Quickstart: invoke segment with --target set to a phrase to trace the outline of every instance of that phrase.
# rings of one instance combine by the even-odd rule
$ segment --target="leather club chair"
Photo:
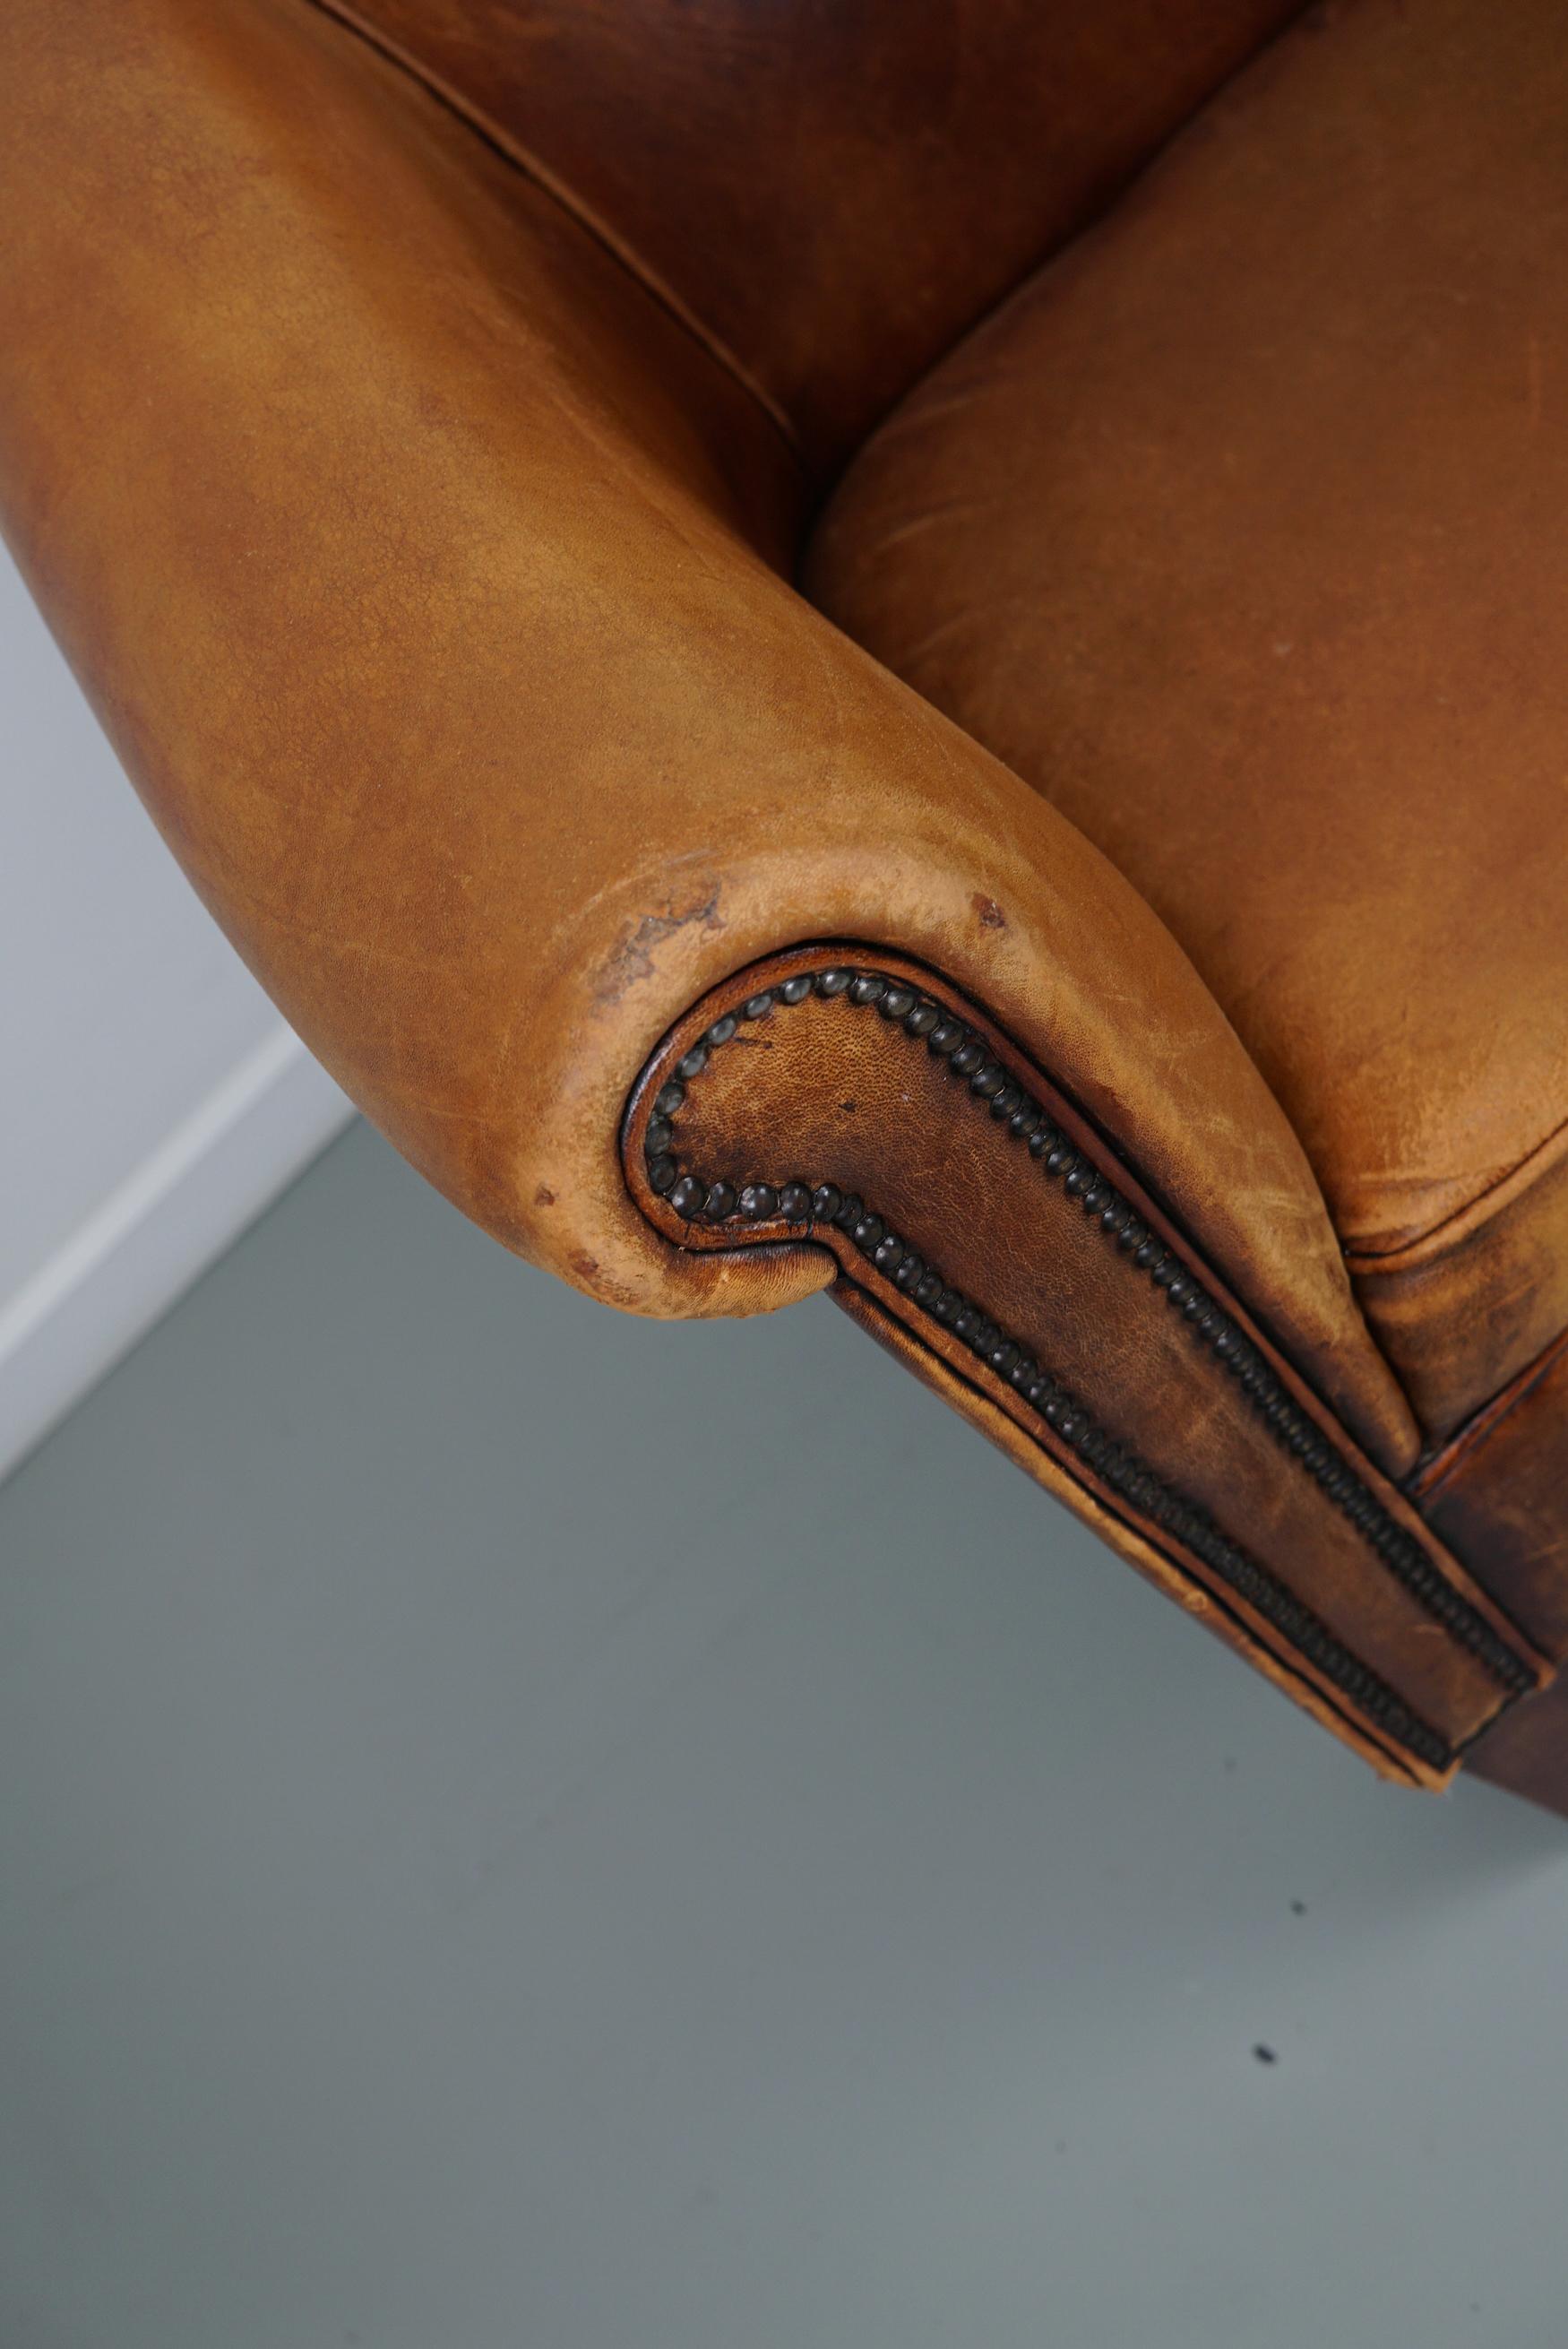
[[[1568,1702],[1548,1686],[1568,1640],[1568,27],[1554,0],[6,0],[0,26],[0,500],[16,554],[148,805],[203,897],[300,1033],[414,1164],[503,1243],[610,1303],[649,1315],[752,1314],[823,1289],[1129,1559],[1387,1775],[1434,1787],[1464,1764],[1568,1809]]]

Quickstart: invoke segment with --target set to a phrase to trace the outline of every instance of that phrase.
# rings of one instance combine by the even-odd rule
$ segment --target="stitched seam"
[[[1299,0],[1292,14],[1237,64],[1183,116],[1109,193],[1089,198],[1077,218],[1053,240],[1037,249],[1007,285],[970,318],[888,403],[867,428],[825,486],[809,519],[802,543],[808,545],[816,524],[843,477],[865,446],[908,401],[917,397],[931,378],[957,350],[986,328],[1016,298],[1064,258],[1089,234],[1110,219],[1177,147],[1190,130],[1264,57],[1283,44],[1310,10],[1314,0]]]
[[[1418,1269],[1449,1251],[1435,1247],[1429,1258],[1423,1254],[1454,1227],[1474,1217],[1470,1230],[1456,1232],[1450,1248],[1495,1224],[1556,1169],[1568,1149],[1568,1119],[1553,1128],[1494,1180],[1419,1233],[1381,1251],[1351,1238],[1342,1242],[1350,1268],[1383,1273],[1402,1268],[1399,1259],[1416,1259],[1409,1268]],[[1522,1175],[1527,1176],[1505,1199],[1498,1196]],[[1488,1209],[1489,1199],[1498,1203]]]
[[[1512,1697],[1536,1686],[1536,1672],[1449,1581],[1429,1551],[1389,1512],[1286,1391],[1257,1348],[1179,1257],[1140,1222],[1111,1181],[1086,1159],[993,1057],[985,1037],[905,983],[882,973],[846,967],[795,976],[724,1013],[684,1056],[656,1094],[644,1145],[648,1187],[688,1225],[748,1226],[798,1235],[818,1222],[833,1223],[914,1304],[965,1343],[1071,1446],[1077,1434],[1130,1464],[1124,1473],[1148,1479],[1184,1512],[1195,1507],[1100,1431],[1076,1400],[858,1199],[827,1185],[708,1182],[681,1169],[673,1151],[675,1123],[691,1083],[742,1025],[816,995],[877,1008],[884,1019],[927,1049],[1044,1168],[1166,1296],[1227,1370],[1268,1431],[1350,1521],[1387,1572]],[[1214,1536],[1260,1575],[1267,1572],[1214,1527]],[[1277,1585],[1306,1618],[1312,1612]]]
[[[431,99],[461,122],[469,132],[542,192],[615,263],[622,272],[677,324],[763,412],[803,472],[804,455],[792,421],[723,340],[573,191],[501,126],[400,45],[364,20],[346,0],[304,0],[416,84]]]
[[[1406,1488],[1413,1499],[1425,1501],[1440,1492],[1451,1475],[1470,1462],[1512,1417],[1568,1350],[1568,1329],[1562,1331],[1520,1372],[1478,1409],[1463,1427],[1410,1476]]]

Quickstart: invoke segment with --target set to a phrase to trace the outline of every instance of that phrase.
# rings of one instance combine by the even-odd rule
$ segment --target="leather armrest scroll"
[[[0,16],[8,132],[0,157],[0,512],[19,560],[146,802],[207,904],[298,1032],[414,1164],[502,1243],[611,1304],[658,1315],[757,1312],[836,1283],[838,1295],[1128,1550],[1394,1767],[1435,1775],[1507,1685],[1489,1640],[1507,1638],[1433,1545],[1401,1576],[1409,1513],[1383,1483],[1415,1464],[1415,1422],[1358,1313],[1320,1193],[1289,1123],[1200,978],[1147,904],[1048,804],[827,622],[786,579],[801,487],[768,419],[583,224],[366,45],[298,0],[15,0]],[[923,1041],[856,999],[822,994],[798,940],[855,940],[850,967],[963,1020],[1174,1256],[1280,1385],[1265,1407],[1158,1286]],[[733,978],[776,957],[810,988],[713,1050],[675,1124],[705,1179],[853,1191],[965,1301],[943,1321],[828,1216],[691,1219],[650,1185],[635,1133],[629,1191],[616,1143],[629,1084],[774,981]],[[969,1306],[1061,1389],[1057,1421],[966,1341]],[[1366,1526],[1278,1434],[1287,1407],[1350,1464]]]
[[[881,950],[829,943],[768,959],[713,992],[671,1031],[634,1089],[622,1135],[628,1183],[655,1227],[683,1251],[804,1248],[832,1256],[835,1299],[1127,1554],[1386,1773],[1429,1785],[1444,1784],[1469,1742],[1547,1675],[1547,1666],[1355,1444],[1101,1133],[995,1024],[932,970]]]

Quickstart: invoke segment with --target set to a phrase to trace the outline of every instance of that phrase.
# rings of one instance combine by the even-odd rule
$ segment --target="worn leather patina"
[[[1563,924],[1568,334],[1550,296],[1568,249],[1568,53],[1549,0],[1164,5],[590,5],[590,0],[15,0],[0,17],[0,506],[10,543],[148,806],[205,900],[302,1036],[409,1159],[501,1242],[613,1305],[663,1316],[758,1312],[825,1288],[1118,1547],[1389,1775],[1440,1785],[1462,1760],[1568,1809],[1568,1718],[1545,1686],[1568,1639],[1559,1340],[1568,1321],[1568,924]]]

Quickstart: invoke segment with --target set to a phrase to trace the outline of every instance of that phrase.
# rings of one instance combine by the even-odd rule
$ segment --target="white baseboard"
[[[290,1030],[280,1025],[233,1070],[96,1209],[15,1294],[0,1301],[0,1478],[37,1444],[351,1118],[352,1106]]]

